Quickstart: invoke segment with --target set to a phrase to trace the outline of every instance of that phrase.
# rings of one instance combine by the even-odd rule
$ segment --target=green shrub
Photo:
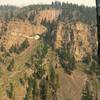
[[[28,39],[25,39],[19,46],[15,44],[14,46],[13,44],[9,50],[10,53],[17,53],[18,54],[25,50],[27,47],[28,49],[29,44]]]
[[[7,92],[6,90],[7,94],[7,96],[11,99],[15,98],[14,97],[13,92],[14,92],[14,88],[12,83],[11,82],[8,90],[7,88]]]
[[[12,71],[13,68],[15,63],[14,59],[13,58],[7,68],[8,71]]]
[[[90,91],[89,87],[89,83],[87,81],[85,86],[86,87],[84,87],[82,92],[82,96],[81,100],[93,100],[92,92]]]
[[[48,84],[46,80],[44,79],[43,79],[40,84],[40,96],[41,100],[47,100],[47,96],[48,88]]]
[[[24,43],[21,43],[18,49],[19,49],[19,52],[21,52],[26,49],[29,45],[28,39],[26,39],[22,42]]]

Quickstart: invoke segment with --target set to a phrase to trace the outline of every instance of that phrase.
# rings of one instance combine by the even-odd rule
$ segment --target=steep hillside
[[[22,42],[26,39],[24,38],[28,38],[29,42],[30,41],[33,39],[34,41],[34,37],[37,35],[40,35],[46,32],[47,31],[46,27],[45,27],[42,25],[41,24],[33,25],[29,22],[28,21],[24,22],[24,21],[19,20],[17,21],[9,21],[11,22],[7,23],[6,28],[6,33],[5,31],[6,34],[5,39],[3,43],[8,50],[12,45],[23,43]]]
[[[80,22],[70,23],[72,24],[59,22],[57,29],[55,40],[54,45],[55,43],[55,48],[58,49],[63,48],[63,46],[68,47],[69,44],[70,53],[71,51],[72,55],[74,53],[75,60],[78,62],[85,60],[83,59],[87,57],[87,61],[89,57],[89,62],[91,62],[93,53],[95,48],[96,51],[97,49],[97,37],[95,32],[93,36],[92,35],[91,30],[90,30],[88,25],[84,23]],[[94,39],[94,41],[91,40]],[[92,45],[95,44],[95,46]]]
[[[13,18],[5,20],[0,20],[0,100],[96,100],[97,94],[99,100],[100,90],[99,82],[100,69],[97,63],[97,44],[96,29],[90,27],[94,23],[95,25],[95,19],[92,15],[91,18],[93,17],[93,21],[85,22],[87,14],[80,19],[83,13],[79,15],[81,16],[76,16],[77,13],[82,10],[80,5],[79,10],[76,5],[68,4],[56,2],[51,5],[33,5],[26,7],[17,9],[16,15]],[[88,12],[94,11],[94,8],[88,8],[83,7],[85,10],[88,9]],[[74,10],[72,14],[68,13],[69,9]]]
[[[62,47],[62,43],[64,42],[64,37],[63,39],[65,32],[65,28],[64,23],[60,22],[59,23],[57,29],[56,37],[55,40],[55,44],[54,42],[55,46],[56,50],[57,49]]]
[[[59,9],[50,9],[48,10],[43,10],[39,12],[38,13],[35,17],[34,20],[35,21],[38,23],[41,23],[41,21],[45,21],[44,20],[52,22],[52,21],[57,20],[57,19],[61,13],[61,10]]]
[[[67,75],[65,72],[64,74],[62,70],[60,70],[59,74],[60,78],[59,76],[60,86],[60,88],[58,90],[58,97],[59,99],[57,100],[68,100],[66,99],[70,100],[68,99],[75,100],[81,100],[81,93],[87,79],[87,77],[84,73],[79,70],[75,70],[72,74],[73,75]]]
[[[90,38],[92,38],[88,36],[91,34],[89,28],[88,30],[88,26],[85,24],[79,22],[77,23],[76,24],[74,30],[73,28],[74,38],[74,47],[75,51],[74,51],[75,53],[75,57],[77,61],[81,61],[83,57],[87,57],[87,56],[91,57],[92,53],[92,49],[90,43]],[[95,36],[94,38],[96,38]]]

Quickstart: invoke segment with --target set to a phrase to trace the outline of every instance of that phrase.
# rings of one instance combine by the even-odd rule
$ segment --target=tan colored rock
[[[47,9],[45,10],[43,10],[38,13],[35,17],[34,21],[38,23],[41,23],[41,21],[46,19],[46,21],[48,21],[52,22],[53,20],[57,20],[57,19],[61,13],[61,10],[57,9],[59,10],[55,9],[48,9],[50,10]]]

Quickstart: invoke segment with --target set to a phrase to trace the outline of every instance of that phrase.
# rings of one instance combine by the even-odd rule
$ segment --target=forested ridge
[[[16,19],[17,18],[25,20],[27,20],[25,19],[29,20],[33,19],[35,15],[38,11],[52,8],[58,9],[62,9],[62,14],[60,15],[63,15],[58,17],[62,19],[60,20],[65,20],[72,21],[79,20],[86,23],[91,24],[96,24],[96,11],[95,7],[89,7],[82,5],[81,6],[74,4],[66,3],[62,2],[64,3],[56,2],[52,2],[52,4],[50,5],[30,5],[26,7],[18,8],[20,7],[10,6],[0,6],[0,14],[1,18],[5,18],[6,16],[6,19],[10,20],[14,18]]]

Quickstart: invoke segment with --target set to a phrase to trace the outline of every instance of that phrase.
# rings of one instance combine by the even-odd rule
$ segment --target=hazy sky
[[[51,3],[51,2],[56,0],[0,0],[0,5],[8,5],[6,4],[10,5],[23,6],[25,6],[31,4],[38,4],[36,3],[42,4],[40,3],[44,4],[47,3]],[[78,4],[83,4],[89,6],[95,6],[95,0],[58,0],[57,1],[61,1],[62,3],[62,1],[72,3],[70,2]]]

